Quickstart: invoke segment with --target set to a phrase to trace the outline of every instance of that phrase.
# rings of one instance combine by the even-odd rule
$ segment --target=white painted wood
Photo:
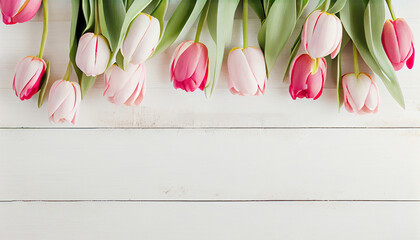
[[[201,199],[209,200],[238,199],[302,200],[321,199],[339,199],[343,200],[364,199],[400,199],[420,200],[420,160],[420,131],[411,129],[399,130],[385,130],[381,129],[361,130],[352,129],[342,130],[311,129],[301,130],[152,130],[0,130],[0,199],[6,200],[23,199],[55,200],[76,199]]]
[[[180,240],[189,239],[212,240],[252,240],[256,239],[273,240],[283,239],[294,240],[312,239],[335,240],[351,240],[355,239],[366,240],[393,240],[397,239],[414,240],[420,238],[420,203],[411,203],[333,202],[310,203],[290,202],[227,203],[121,203],[115,202],[107,203],[103,202],[61,203],[21,203],[0,203],[0,238],[10,240],[30,239],[35,240],[77,240],[98,239],[104,240],[127,239],[138,239],[159,240],[163,239]]]

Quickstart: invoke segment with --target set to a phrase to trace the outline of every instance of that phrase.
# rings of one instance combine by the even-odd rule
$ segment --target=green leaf
[[[171,17],[167,24],[166,28],[160,41],[154,53],[156,55],[168,48],[178,37],[184,29],[189,29],[192,25],[197,19],[203,9],[205,4],[206,4],[207,0],[197,0],[193,1],[189,0],[182,0]]]
[[[382,32],[385,21],[385,6],[383,0],[370,0],[367,6],[364,16],[364,22],[367,45],[373,57],[376,61],[381,70],[385,76],[385,78],[381,78],[388,90],[398,103],[404,108],[405,108],[404,100],[400,86],[394,69],[383,47],[381,38],[382,36]]]
[[[83,75],[80,81],[81,92],[82,98],[83,99],[86,94],[91,88],[94,84],[96,80],[97,77],[95,76],[86,76],[83,72]]]
[[[249,5],[254,11],[261,21],[263,21],[264,20],[266,15],[265,15],[263,3],[262,4],[261,0],[249,0]]]
[[[230,42],[232,34],[234,18],[235,12],[239,4],[239,0],[212,0],[210,8],[217,8],[216,16],[213,16],[210,20],[209,24],[216,24],[216,32],[213,34],[216,39],[216,56],[214,68],[213,76],[210,81],[207,82],[205,89],[205,93],[207,97],[211,96],[217,83],[220,73],[224,55],[226,43]]]
[[[218,5],[218,0],[207,0],[211,2],[210,3],[207,18],[207,24],[209,32],[211,36],[215,43],[217,40],[217,12],[218,8],[217,3]]]
[[[50,64],[48,61],[47,64],[45,72],[41,80],[41,86],[39,90],[38,103],[38,108],[40,108],[42,106],[45,99],[46,95],[45,95],[49,80],[50,74]]]
[[[266,16],[268,16],[269,10],[270,12],[271,7],[273,4],[275,0],[262,0],[263,2],[264,11]]]
[[[83,32],[86,28],[86,23],[84,18],[79,0],[72,0],[72,16],[71,21],[70,42],[70,48],[69,57],[71,61],[80,82],[82,75],[82,73],[75,63],[75,58],[77,50],[78,42]]]
[[[83,15],[84,13],[85,18],[86,26],[83,32],[83,33],[90,32],[94,30],[95,20],[95,7],[94,0],[83,0],[82,3]]]
[[[344,7],[347,1],[348,0],[337,0],[331,8],[330,6],[330,9],[326,12],[334,14],[340,12]]]
[[[159,20],[160,23],[161,33],[162,34],[164,27],[164,19],[168,6],[168,0],[159,0],[159,1],[156,7],[153,11],[151,15]]]
[[[110,45],[112,52],[116,51],[119,41],[119,35],[126,15],[124,3],[122,0],[98,0],[99,18],[102,34],[108,41]]]
[[[297,40],[292,48],[292,51],[290,56],[289,59],[286,69],[283,79],[283,81],[286,81],[291,65],[297,54],[300,46],[301,44],[301,40],[299,36],[297,39]]]
[[[297,14],[297,18],[298,20],[307,6],[309,2],[309,0],[296,0],[296,6]]]
[[[266,34],[264,47],[266,61],[268,73],[270,73],[273,68],[276,61],[281,52],[291,35],[295,27],[297,18],[296,11],[296,2],[292,1],[276,0],[273,4],[271,8],[268,16],[264,24],[267,24],[266,29]]]

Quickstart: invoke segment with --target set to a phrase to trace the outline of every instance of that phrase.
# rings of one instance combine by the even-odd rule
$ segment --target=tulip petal
[[[415,50],[413,42],[412,44],[412,53],[410,57],[408,59],[406,63],[408,68],[411,69],[412,69],[414,65],[415,55]]]
[[[265,89],[265,84],[267,80],[267,77],[265,63],[264,55],[261,49],[253,47],[249,47],[243,50],[243,51],[249,66],[250,67],[257,84],[259,88],[260,92],[264,93]]]
[[[145,62],[150,56],[154,51],[158,43],[160,35],[160,25],[159,21],[155,18],[151,17],[150,25],[145,33],[142,38],[134,52],[131,62],[134,64],[141,64]]]
[[[368,112],[377,112],[378,107],[379,103],[379,92],[376,83],[372,81],[372,83],[365,103],[365,107],[370,111]]]
[[[247,60],[242,50],[238,48],[231,51],[228,57],[228,71],[231,82],[235,89],[239,92],[244,95],[254,95],[258,90],[258,86],[255,79]]]
[[[367,75],[363,73],[360,73],[358,78],[353,74],[348,74],[343,77],[343,86],[347,87],[347,92],[350,94],[352,101],[348,102],[352,105],[351,106],[354,111],[358,112],[364,107],[367,97],[369,93],[372,82],[371,78]]]
[[[146,32],[150,25],[151,20],[150,16],[146,14],[140,13],[134,21],[132,22],[128,32],[122,46],[121,51],[122,55],[126,58],[128,58],[131,62],[132,56],[133,58],[134,53],[141,42]]]

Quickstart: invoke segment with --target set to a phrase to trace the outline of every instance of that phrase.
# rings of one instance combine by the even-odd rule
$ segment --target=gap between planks
[[[358,126],[352,127],[340,127],[342,126],[334,127],[301,127],[297,126],[287,127],[254,127],[249,127],[0,127],[0,130],[353,130],[351,129],[360,130],[373,130],[377,129],[390,130],[420,130],[420,126],[416,127],[394,127],[396,126],[389,127],[385,126],[377,127],[370,127],[372,126],[362,127]]]
[[[370,202],[385,203],[389,202],[408,203],[420,203],[420,199],[389,199],[383,200],[379,199],[365,200],[353,200],[349,199],[339,200],[315,199],[305,200],[266,200],[262,199],[250,200],[228,200],[197,200],[179,199],[175,200],[153,199],[146,200],[136,199],[116,199],[114,200],[108,199],[98,200],[100,199],[90,200],[79,200],[76,199],[72,200],[0,200],[0,204],[3,203],[58,203],[67,203],[100,202],[109,202],[132,203],[140,202],[173,203],[240,203],[247,202],[251,203],[270,202],[323,202]]]

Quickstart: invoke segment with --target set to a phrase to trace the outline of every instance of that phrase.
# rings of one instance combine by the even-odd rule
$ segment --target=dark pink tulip
[[[289,74],[290,80],[291,81],[289,91],[291,96],[295,101],[297,97],[298,98],[312,98],[315,100],[321,96],[327,72],[327,66],[325,58],[312,59],[308,54],[302,54],[295,59],[291,66]]]
[[[176,90],[179,88],[187,92],[194,92],[198,87],[200,90],[204,90],[207,81],[208,73],[208,65],[209,60],[207,47],[203,44],[198,42],[196,43],[193,41],[185,41],[179,45],[174,54],[172,59],[171,70],[170,68],[171,80]]]
[[[387,20],[384,25],[382,36],[382,40],[383,46],[387,55],[393,66],[396,71],[401,70],[405,64],[411,70],[414,64],[415,52],[413,41],[413,36],[412,32],[410,28],[404,19],[399,18],[394,21],[390,20]]]
[[[17,97],[19,97],[22,101],[29,99],[38,92],[41,80],[46,70],[46,62],[42,59],[37,57],[31,56],[27,56],[18,63],[13,81],[13,88],[15,92]]]
[[[22,23],[30,20],[34,17],[38,10],[41,4],[42,0],[0,0],[0,7],[2,14],[3,18],[3,22],[8,25],[18,23]]]

